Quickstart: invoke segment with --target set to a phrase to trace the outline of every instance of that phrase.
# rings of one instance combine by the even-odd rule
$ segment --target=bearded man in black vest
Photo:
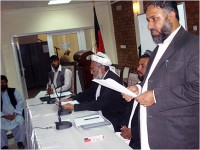
[[[12,131],[12,132],[17,143],[19,149],[24,149],[25,147],[25,129],[23,113],[24,105],[24,100],[19,92],[14,88],[8,88],[8,81],[6,76],[2,75],[1,76],[1,149],[8,149],[8,144],[7,135],[6,135],[8,131]]]
[[[48,80],[47,87],[47,92],[48,94],[52,94],[56,92],[66,91],[70,89],[72,80],[72,71],[70,69],[64,68],[64,67],[60,65],[60,61],[58,56],[54,55],[53,54],[50,58],[51,67],[51,71],[48,74],[49,82]]]

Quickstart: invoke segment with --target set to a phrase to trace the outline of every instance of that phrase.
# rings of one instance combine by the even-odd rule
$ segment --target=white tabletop
[[[84,129],[80,127],[76,127],[73,121],[75,118],[90,115],[98,113],[94,111],[85,111],[73,112],[69,115],[61,116],[61,121],[69,121],[73,124],[71,128],[60,130],[56,130],[55,124],[58,120],[58,116],[57,114],[58,110],[58,106],[54,104],[46,104],[46,102],[41,102],[39,97],[44,96],[46,92],[42,90],[36,97],[32,99],[28,99],[26,102],[26,122],[28,149],[49,149],[47,148],[55,149],[132,149],[120,139],[109,126],[102,126],[88,129]],[[84,138],[89,137],[96,136],[103,135],[104,137],[103,141],[89,142],[84,142]],[[42,129],[47,127],[51,127],[48,129]]]

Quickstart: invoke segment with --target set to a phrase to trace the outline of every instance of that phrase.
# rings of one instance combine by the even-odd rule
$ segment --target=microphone
[[[62,116],[63,115],[67,115],[72,113],[72,111],[68,110],[62,108],[61,101],[60,100],[62,92],[62,86],[60,92],[60,97],[59,97],[55,87],[54,82],[53,84],[57,98],[59,99],[59,100],[58,104],[59,103],[58,107],[59,105],[58,114],[58,115]]]
[[[65,128],[70,128],[72,125],[73,124],[69,121],[61,121],[61,118],[59,114],[58,116],[58,122],[55,122],[56,128],[58,130],[67,129]]]
[[[70,121],[61,121],[61,117],[59,116],[64,115],[71,114],[72,111],[66,110],[63,109],[61,103],[60,98],[61,96],[62,86],[60,92],[60,96],[59,98],[56,89],[55,92],[59,100],[59,104],[58,115],[58,122],[55,122],[56,126],[56,129],[58,130],[67,129],[65,128],[69,128],[73,125],[72,124]],[[55,88],[55,85],[54,86]]]
[[[48,94],[49,98],[47,101],[47,104],[54,104],[55,102],[55,100],[51,99],[50,94],[51,93]],[[52,81],[50,85],[48,85],[48,88],[51,88],[51,86],[53,82]]]

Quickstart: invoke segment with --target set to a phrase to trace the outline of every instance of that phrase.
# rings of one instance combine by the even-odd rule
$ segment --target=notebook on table
[[[111,123],[105,118],[98,114],[97,115],[93,115],[87,116],[76,118],[74,120],[75,125],[78,127],[82,127],[83,129],[87,129],[101,126],[106,125],[110,125]]]

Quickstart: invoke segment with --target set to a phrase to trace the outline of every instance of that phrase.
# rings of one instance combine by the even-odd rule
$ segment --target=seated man
[[[140,149],[140,134],[138,113],[139,111],[139,106],[137,102],[136,101],[132,101],[129,103],[132,103],[131,112],[129,112],[130,116],[129,122],[128,124],[128,128],[127,126],[123,126],[121,129],[121,136],[125,139],[130,139],[130,141],[129,146],[134,149]],[[137,69],[138,73],[138,79],[141,81],[143,81],[146,70],[146,67],[150,57],[151,53],[151,51],[147,50],[139,59],[139,65]]]
[[[120,131],[121,123],[127,112],[126,112],[128,108],[128,103],[124,101],[120,93],[113,90],[100,85],[94,82],[93,81],[91,87],[87,90],[74,96],[66,100],[76,100],[81,104],[74,104],[76,105],[68,104],[64,105],[63,108],[65,109],[77,111],[89,110],[92,111],[101,111],[104,117],[108,119],[112,124],[114,128],[115,131]],[[117,75],[111,71],[110,71],[109,67],[112,63],[110,59],[107,55],[100,52],[96,54],[98,55],[91,55],[91,63],[90,67],[92,76],[97,79],[105,79],[110,78],[116,81],[121,84],[123,84],[123,82],[118,75]]]
[[[24,107],[24,101],[21,96],[19,92],[14,88],[8,88],[8,81],[6,76],[2,75],[1,76],[1,149],[8,149],[8,144],[7,135],[6,135],[8,131],[12,131],[12,132],[17,143],[19,149],[24,149],[25,147],[25,130],[24,119],[22,115]]]
[[[51,68],[52,69],[48,74],[49,81],[47,85],[47,93],[50,94],[54,93],[54,89],[55,90],[58,92],[62,91],[66,91],[70,89],[71,85],[72,75],[72,71],[68,69],[61,66],[59,60],[58,56],[54,55],[53,54],[50,58]]]

